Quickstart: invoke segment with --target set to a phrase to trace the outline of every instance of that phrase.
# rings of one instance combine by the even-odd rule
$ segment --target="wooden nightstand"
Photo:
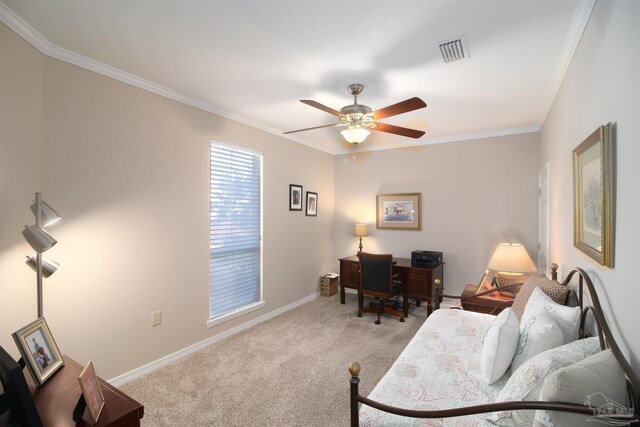
[[[461,302],[464,310],[496,315],[500,313],[504,308],[511,307],[514,299],[510,297],[501,296],[498,292],[494,292],[487,294],[478,296],[474,295],[478,285],[467,285],[461,296]]]

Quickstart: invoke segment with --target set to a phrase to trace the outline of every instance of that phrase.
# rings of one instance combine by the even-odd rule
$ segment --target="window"
[[[210,171],[210,299],[209,327],[263,306],[261,292],[261,204],[262,158],[261,154],[212,141],[211,148]]]

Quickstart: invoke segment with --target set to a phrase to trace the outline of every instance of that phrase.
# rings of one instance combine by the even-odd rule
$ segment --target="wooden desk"
[[[144,406],[105,381],[99,377],[100,384],[105,400],[105,404],[97,424],[92,424],[89,416],[86,412],[82,420],[76,424],[72,418],[74,409],[82,392],[77,379],[84,367],[66,355],[64,357],[65,365],[57,372],[40,388],[36,388],[27,369],[24,370],[28,385],[44,427],[100,426],[123,427],[140,426],[140,420],[144,414]]]
[[[400,279],[403,284],[403,290],[406,290],[405,298],[414,299],[419,307],[421,301],[427,301],[429,305],[428,308],[428,314],[430,314],[433,308],[438,309],[444,287],[443,276],[443,267],[444,263],[434,267],[424,267],[412,266],[410,259],[400,258],[394,258],[393,273],[400,274]],[[359,269],[359,261],[357,256],[352,256],[339,259],[340,263],[340,302],[345,305],[345,288],[356,289],[358,288],[360,278]],[[435,286],[436,279],[440,280],[440,287]]]

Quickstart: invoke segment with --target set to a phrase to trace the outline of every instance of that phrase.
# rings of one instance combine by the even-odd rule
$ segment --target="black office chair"
[[[400,322],[404,322],[404,312],[399,310],[397,297],[401,292],[401,282],[394,279],[392,272],[393,259],[392,255],[382,254],[374,254],[359,252],[358,254],[360,270],[360,279],[358,289],[358,317],[362,317],[362,312],[373,312],[377,313],[376,324],[380,324],[380,318],[384,313],[399,317]],[[368,308],[363,306],[364,295],[370,296],[378,299],[378,304],[370,303]],[[395,297],[395,301],[387,301]]]

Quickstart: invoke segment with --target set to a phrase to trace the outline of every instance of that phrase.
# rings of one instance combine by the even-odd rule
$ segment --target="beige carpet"
[[[337,296],[329,298],[321,297],[259,325],[216,343],[209,347],[124,385],[122,389],[145,406],[144,426],[349,426],[349,375],[346,366],[355,359],[362,364],[360,393],[367,395],[390,367],[406,345],[426,319],[426,307],[411,307],[409,316],[403,324],[396,318],[384,316],[381,325],[374,325],[374,314],[364,314],[362,318],[356,318],[357,303],[355,294],[347,294],[346,305],[341,305]]]

